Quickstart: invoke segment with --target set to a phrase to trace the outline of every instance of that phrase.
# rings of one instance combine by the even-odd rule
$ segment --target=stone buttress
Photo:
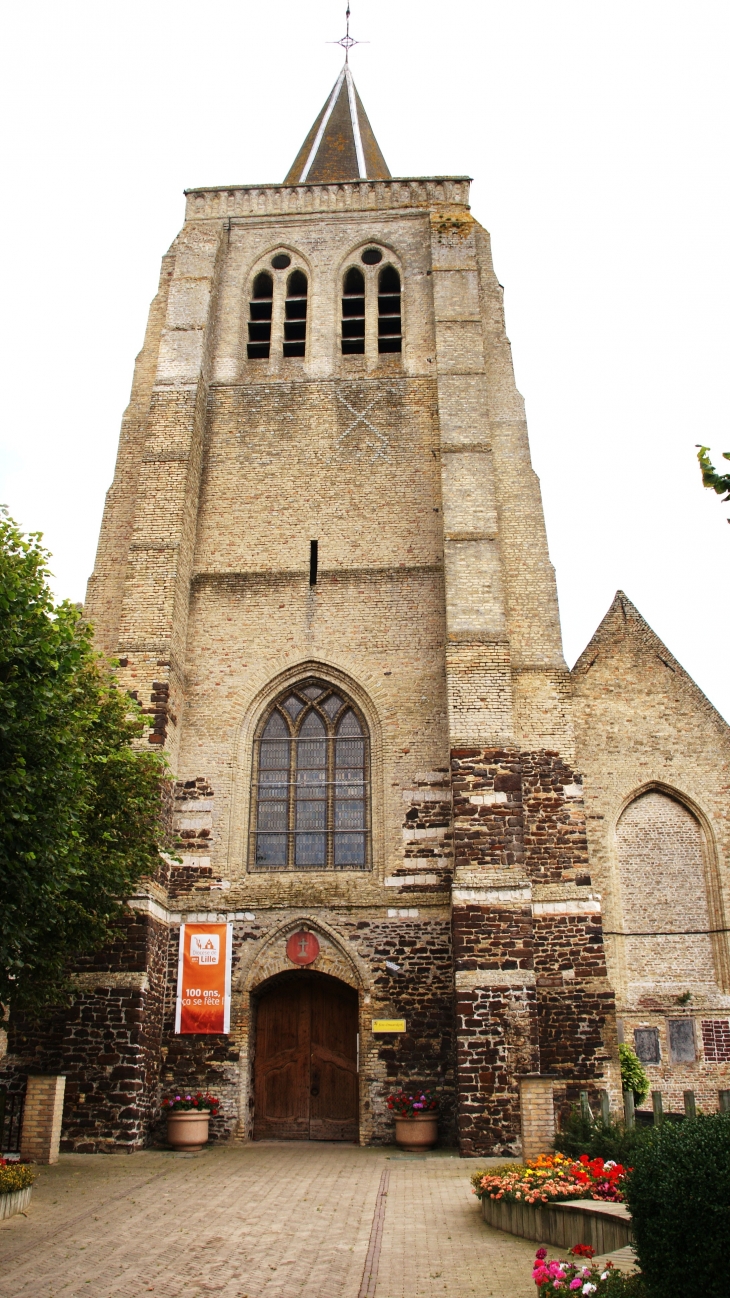
[[[516,390],[499,286],[491,262],[488,234],[467,214],[443,212],[432,216],[432,254],[444,513],[446,659],[453,798],[454,867],[453,914],[457,1036],[458,1139],[463,1153],[519,1152],[520,1126],[519,1079],[529,1074],[554,1077],[558,1101],[575,1100],[580,1089],[608,1088],[619,1102],[620,1087],[609,1059],[615,1050],[614,1006],[603,954],[600,895],[593,890],[589,871],[581,778],[575,771],[569,675],[563,658],[554,572],[549,560],[538,479],[532,470],[522,398]]]

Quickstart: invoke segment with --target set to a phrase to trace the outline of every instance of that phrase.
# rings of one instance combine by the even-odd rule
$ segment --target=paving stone
[[[216,1147],[188,1157],[157,1149],[133,1155],[63,1155],[58,1165],[41,1170],[27,1217],[15,1216],[0,1225],[0,1295],[4,1298],[137,1298],[148,1293],[160,1298],[198,1298],[211,1292],[226,1298],[359,1298],[382,1173],[389,1171],[375,1298],[533,1298],[530,1265],[535,1246],[485,1226],[469,1184],[472,1163],[447,1154],[407,1159],[391,1150],[329,1144],[263,1143]]]

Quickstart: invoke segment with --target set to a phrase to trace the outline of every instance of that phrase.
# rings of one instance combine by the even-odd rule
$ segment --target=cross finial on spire
[[[359,42],[349,34],[350,3],[346,0],[346,34],[340,41],[327,42],[340,45],[345,51],[345,60],[331,93],[311,128],[284,181],[285,185],[332,183],[355,180],[388,179],[390,174],[357,92],[349,65],[349,50]]]
[[[358,43],[369,43],[358,41],[351,37],[349,32],[350,12],[350,5],[348,0],[346,11],[346,35],[337,42],[327,42],[337,44],[343,47],[345,51],[345,61],[349,64],[349,50]]]

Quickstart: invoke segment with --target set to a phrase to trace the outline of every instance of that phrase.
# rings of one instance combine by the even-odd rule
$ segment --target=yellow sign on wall
[[[406,1019],[378,1019],[372,1021],[372,1031],[375,1033],[404,1033],[406,1030]]]

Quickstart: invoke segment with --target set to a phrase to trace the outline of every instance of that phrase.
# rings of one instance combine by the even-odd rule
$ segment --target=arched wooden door
[[[254,1139],[303,1139],[356,1141],[358,1137],[358,1090],[357,1065],[358,993],[335,978],[307,971],[296,971],[278,978],[260,997],[258,1006],[254,1074]]]

